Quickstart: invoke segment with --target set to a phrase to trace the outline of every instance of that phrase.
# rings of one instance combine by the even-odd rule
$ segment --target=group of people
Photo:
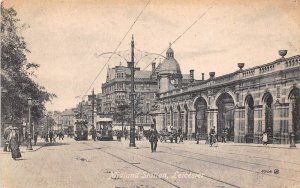
[[[165,128],[160,131],[159,136],[161,141],[167,141],[167,139],[171,139],[170,140],[172,144],[174,139],[175,143],[179,143],[182,142],[183,142],[184,138],[182,129],[180,127],[178,130],[172,127],[169,129],[172,131],[168,131],[168,128]],[[178,138],[179,138],[179,142],[178,142]]]
[[[61,132],[55,132],[51,130],[47,133],[47,132],[42,134],[41,137],[42,138],[44,138],[46,142],[49,142],[50,139],[50,143],[56,143],[56,139],[59,138],[59,140],[63,140],[64,138],[64,134],[61,130]],[[38,133],[34,136],[35,141],[37,139]]]

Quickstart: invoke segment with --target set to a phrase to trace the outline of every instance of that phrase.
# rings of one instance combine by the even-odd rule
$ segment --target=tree
[[[2,121],[8,120],[12,120],[20,122],[22,118],[28,117],[28,98],[31,97],[35,104],[32,108],[32,119],[35,123],[44,116],[45,108],[45,103],[52,100],[55,95],[46,91],[44,87],[36,83],[32,78],[36,76],[34,73],[39,66],[38,64],[28,62],[27,59],[26,54],[30,52],[23,37],[19,33],[25,26],[19,26],[19,19],[17,19],[17,12],[12,8],[5,8],[1,2],[1,75],[1,117]]]
[[[130,123],[131,121],[131,104],[129,103],[121,102],[117,104],[117,107],[113,116],[113,120],[117,122],[121,122],[122,124],[122,132],[123,130],[124,124],[125,122]],[[139,94],[134,101],[134,107],[135,119],[136,119],[147,114],[143,112],[143,99]]]
[[[119,122],[123,123],[122,124],[122,132],[123,130],[124,124],[125,122],[129,122],[130,120],[130,107],[129,105],[125,103],[120,103],[122,104],[118,104],[114,114],[113,117],[114,121]]]

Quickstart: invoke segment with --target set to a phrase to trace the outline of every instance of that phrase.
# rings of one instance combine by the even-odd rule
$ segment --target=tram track
[[[240,170],[246,171],[251,173],[258,174],[263,176],[267,176],[273,178],[287,180],[294,182],[300,183],[300,181],[284,177],[281,177],[279,176],[266,173],[262,173],[257,171],[251,170],[244,168],[238,167],[231,165],[219,163],[201,159],[194,158],[187,156],[185,156],[178,154],[162,151],[160,152],[165,153],[170,155],[174,155],[186,158],[208,163],[216,165],[219,165],[235,169]],[[190,172],[195,173],[195,172],[189,169],[181,167],[177,165],[153,158],[145,155],[139,154],[135,152],[134,154],[137,155],[165,164],[179,168]],[[240,187],[235,185],[221,180],[217,180],[217,179],[211,176],[206,176],[208,175],[204,176],[204,177],[220,182],[225,183],[228,185],[236,187]],[[127,150],[121,148],[117,148],[123,151],[128,152]]]
[[[270,174],[269,173],[263,174],[259,171],[250,170],[245,168],[235,166],[222,163],[215,162],[207,160],[197,158],[183,155],[169,152],[162,151],[165,153],[172,155],[174,155],[187,158],[190,159],[196,160],[213,164],[220,165],[228,167],[233,168],[250,172],[258,174],[262,174],[262,175],[269,176],[277,178],[291,181],[298,182],[300,183],[300,181],[298,180],[291,179],[286,177],[281,177],[276,175]],[[266,166],[268,165],[253,164],[252,165],[262,166]],[[272,169],[275,169],[279,167],[268,166],[268,167],[272,167]],[[233,161],[237,161],[241,162],[239,160],[235,160],[231,159]],[[281,169],[283,169],[282,167]],[[289,170],[288,168],[287,170]]]
[[[251,162],[243,160],[234,159],[227,157],[223,157],[212,155],[205,154],[196,152],[189,151],[176,148],[173,148],[162,146],[159,147],[170,149],[168,150],[175,150],[187,153],[187,152],[192,154],[205,156],[228,160],[235,162],[246,163],[246,164],[255,165],[266,167],[273,168],[273,169],[278,168],[285,170],[287,170],[295,172],[300,173],[300,170],[297,170],[283,167],[267,165],[259,163]],[[266,160],[270,161],[270,160],[262,158],[264,159],[262,160]],[[281,163],[285,163],[286,162],[280,161]],[[247,156],[251,158],[251,156],[245,155]],[[172,154],[174,154],[173,152]],[[261,157],[260,159],[262,159]]]
[[[109,148],[110,147],[105,147],[100,149],[91,145],[92,144],[84,143],[85,144],[89,146],[90,148],[97,149],[97,151],[99,151],[109,155],[126,163],[145,172],[150,174],[154,176],[168,184],[174,187],[180,188],[180,186],[175,184],[168,180],[164,178],[159,177],[157,174],[153,173],[146,169],[141,167],[140,166],[125,159],[114,154],[104,150],[105,149]],[[134,155],[137,155],[145,159],[145,158],[153,160],[169,166],[175,167],[176,168],[187,172],[196,174],[200,175],[204,178],[206,178],[210,180],[215,182],[224,184],[231,187],[241,187],[234,184],[220,180],[211,176],[205,174],[201,174],[198,172],[185,168],[179,166],[174,164],[168,163],[164,161],[146,156],[144,155],[138,154],[135,152],[134,151]],[[128,150],[117,147],[117,149],[124,151],[127,153],[133,154],[133,153],[128,151]]]
[[[208,152],[221,153],[229,154],[234,155],[245,156],[251,158],[261,159],[270,161],[274,161],[279,162],[286,163],[299,166],[300,169],[300,163],[296,163],[288,161],[278,160],[279,159],[274,159],[267,157],[261,157],[250,155],[243,154],[234,152],[231,151],[233,150],[228,150],[231,152],[219,151],[221,150],[216,151],[207,149],[197,148],[197,150],[200,150]],[[172,147],[161,146],[160,147],[170,148]]]
[[[146,169],[141,167],[134,163],[130,162],[127,160],[116,155],[109,152],[102,150],[109,147],[97,148],[87,143],[82,143],[88,146],[93,149],[97,149],[96,150],[104,153],[111,156],[124,162],[127,164],[128,164],[134,167],[143,171],[152,175],[158,179],[159,179],[164,182],[172,186],[173,187],[179,188],[181,187],[171,182],[166,179],[161,177],[156,174],[151,172]]]

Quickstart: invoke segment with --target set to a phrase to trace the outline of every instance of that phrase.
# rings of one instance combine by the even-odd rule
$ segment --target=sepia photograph
[[[206,187],[219,188],[224,187],[275,188],[300,187],[300,0],[85,0],[1,0],[1,100],[0,157],[0,188],[193,188]]]

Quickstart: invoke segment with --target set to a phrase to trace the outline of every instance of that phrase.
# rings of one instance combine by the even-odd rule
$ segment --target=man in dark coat
[[[156,152],[157,145],[158,139],[158,133],[157,131],[153,126],[150,130],[149,137],[149,141],[151,144],[151,152]]]
[[[37,143],[38,132],[35,132],[34,135],[34,145],[38,144]]]
[[[212,146],[213,142],[213,138],[214,138],[216,134],[215,133],[215,127],[214,125],[211,129],[209,134],[210,138],[210,146]]]
[[[51,142],[52,144],[52,140],[54,136],[54,133],[51,131],[49,131],[50,144]]]

